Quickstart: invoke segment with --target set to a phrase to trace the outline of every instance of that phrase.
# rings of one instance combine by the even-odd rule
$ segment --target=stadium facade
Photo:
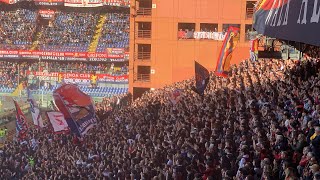
[[[133,93],[134,97],[138,97],[144,92],[153,88],[160,88],[173,83],[192,77],[194,74],[194,61],[196,60],[210,70],[214,70],[223,40],[224,31],[230,26],[240,27],[241,31],[240,42],[234,53],[234,57],[231,63],[237,64],[242,60],[249,57],[249,35],[252,30],[252,23],[253,11],[256,1],[240,0],[156,0],[131,0],[130,14],[130,68],[129,91]]]

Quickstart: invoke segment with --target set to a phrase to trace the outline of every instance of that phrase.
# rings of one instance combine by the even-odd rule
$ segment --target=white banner
[[[39,127],[43,128],[44,126],[42,118],[40,114],[40,111],[38,107],[36,106],[34,106],[32,102],[30,102],[31,110],[31,112],[33,120],[34,125]]]
[[[197,39],[208,39],[222,41],[224,40],[226,33],[220,32],[194,32],[194,38]]]
[[[43,121],[40,113],[40,110],[29,89],[27,89],[28,100],[30,104],[30,109],[32,116],[33,122],[35,126],[42,128],[44,127]]]
[[[76,7],[96,7],[103,6],[103,0],[65,0],[64,3],[65,6]]]
[[[65,131],[69,130],[68,129],[68,125],[65,119],[63,114],[60,112],[56,112],[52,111],[50,112],[46,112],[50,122],[51,123],[54,130],[54,132]]]

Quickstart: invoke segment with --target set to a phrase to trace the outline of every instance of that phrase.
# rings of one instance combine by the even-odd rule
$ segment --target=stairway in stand
[[[107,19],[107,14],[101,14],[98,22],[96,26],[96,27],[95,33],[90,44],[89,49],[88,47],[88,52],[96,52],[97,47],[99,42],[99,39],[101,35],[103,28],[103,26],[105,22]]]
[[[37,50],[39,43],[39,41],[42,36],[43,32],[42,33],[43,26],[39,27],[41,28],[37,28],[37,32],[35,37],[34,37],[32,45],[30,49],[31,50]]]

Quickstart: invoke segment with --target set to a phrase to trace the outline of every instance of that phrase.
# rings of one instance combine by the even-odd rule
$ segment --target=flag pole
[[[41,105],[41,100],[40,89],[41,91],[40,84],[41,86],[40,76],[38,76],[38,80],[39,80],[38,84],[39,98],[38,97],[39,103],[38,102],[39,105],[39,109]],[[41,60],[39,56],[39,58],[38,61],[39,59],[38,64],[38,71],[40,74],[41,68],[41,66],[40,68]]]
[[[18,84],[17,82],[18,88],[19,89],[20,81],[20,62],[18,62],[18,78],[17,76],[18,80]],[[19,98],[20,96],[21,98],[21,90],[19,90]]]

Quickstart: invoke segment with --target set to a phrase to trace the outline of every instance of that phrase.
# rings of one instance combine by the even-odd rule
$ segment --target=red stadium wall
[[[238,64],[242,60],[249,57],[249,43],[245,41],[245,24],[252,24],[252,18],[247,18],[246,9],[247,0],[244,0],[153,0],[152,16],[144,15],[139,15],[139,10],[141,10],[139,2],[132,0],[131,3],[130,46],[130,75],[129,88],[132,93],[133,87],[161,88],[166,85],[189,78],[194,76],[194,60],[196,60],[210,70],[214,70],[218,56],[220,52],[222,41],[208,40],[196,40],[192,39],[180,40],[177,38],[178,30],[178,23],[196,23],[195,31],[200,31],[200,23],[213,23],[218,24],[217,32],[221,32],[223,28],[223,24],[240,24],[241,32],[240,42],[233,55],[232,64]],[[136,58],[138,52],[137,48],[138,44],[151,44],[151,57],[149,61],[141,61]],[[151,31],[151,38],[139,38],[135,35],[138,30],[138,23],[143,22],[151,22],[152,26]],[[154,73],[150,75],[150,82],[145,82],[135,79],[138,73],[137,68],[142,65],[150,66]]]

